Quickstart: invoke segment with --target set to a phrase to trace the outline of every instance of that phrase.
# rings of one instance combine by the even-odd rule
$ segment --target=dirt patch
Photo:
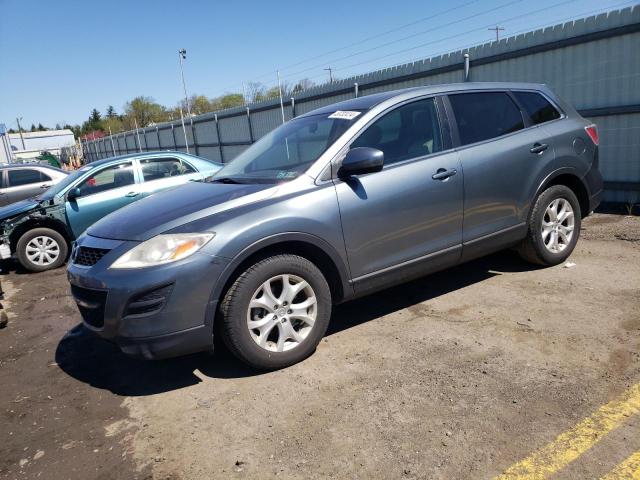
[[[490,478],[548,442],[640,379],[640,242],[620,240],[617,236],[640,237],[640,218],[598,214],[585,220],[580,243],[571,260],[576,266],[541,269],[524,264],[513,252],[501,253],[336,307],[328,335],[311,358],[289,369],[264,374],[244,367],[224,351],[159,362],[132,360],[76,325],[80,319],[67,292],[64,269],[39,275],[6,274],[1,281],[12,283],[10,325],[0,332],[0,398],[3,408],[0,478],[35,478],[40,471],[47,478],[149,478],[174,479],[209,478]],[[598,478],[640,447],[639,422],[632,418],[557,478]]]

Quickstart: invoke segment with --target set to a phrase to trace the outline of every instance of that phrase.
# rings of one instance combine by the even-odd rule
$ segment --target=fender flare
[[[246,247],[242,250],[229,261],[222,271],[215,285],[210,297],[210,304],[216,304],[221,297],[224,288],[237,268],[247,259],[254,254],[268,247],[282,243],[294,241],[309,244],[323,251],[323,253],[331,259],[337,271],[340,278],[343,295],[341,300],[345,300],[353,296],[353,288],[349,280],[349,272],[348,267],[343,261],[336,249],[323,239],[315,235],[302,232],[283,232],[262,238]]]
[[[535,201],[538,197],[554,179],[562,175],[570,175],[576,178],[586,190],[588,197],[590,194],[590,190],[583,178],[578,175],[576,169],[572,167],[561,167],[551,172],[539,183],[531,202],[528,206],[527,209],[526,219],[529,219]]]

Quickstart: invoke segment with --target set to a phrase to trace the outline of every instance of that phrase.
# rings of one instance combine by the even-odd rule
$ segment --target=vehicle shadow
[[[59,342],[56,352],[56,361],[61,369],[73,378],[97,388],[108,390],[118,395],[129,396],[143,396],[175,390],[199,383],[201,379],[196,371],[209,378],[239,378],[260,375],[265,373],[251,368],[236,360],[222,345],[217,345],[214,354],[198,354],[172,359],[153,361],[132,358],[121,353],[117,346],[98,337],[80,324],[69,331]],[[485,280],[501,273],[527,271],[539,268],[523,262],[514,252],[505,251],[416,280],[335,307],[330,325],[326,335],[328,336],[376,319],[388,314]]]

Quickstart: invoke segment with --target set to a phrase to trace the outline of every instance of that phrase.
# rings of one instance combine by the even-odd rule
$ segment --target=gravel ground
[[[6,291],[10,325],[0,331],[0,478],[148,478],[171,479],[216,478],[406,478],[469,479],[491,478],[549,442],[600,407],[640,381],[640,217],[596,215],[584,221],[581,241],[570,259],[576,266],[539,269],[523,263],[512,252],[503,252],[336,308],[329,333],[311,358],[288,369],[264,374],[240,365],[224,351],[157,362],[132,360],[84,330],[68,290],[64,269],[33,275],[22,272],[10,263],[3,265],[2,285]],[[634,415],[553,478],[598,478],[640,448],[640,419]]]

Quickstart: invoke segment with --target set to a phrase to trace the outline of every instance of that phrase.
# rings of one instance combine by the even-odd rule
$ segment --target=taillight
[[[594,123],[590,125],[585,127],[585,130],[588,135],[594,144],[594,145],[598,146],[599,144],[599,137],[597,127]]]

